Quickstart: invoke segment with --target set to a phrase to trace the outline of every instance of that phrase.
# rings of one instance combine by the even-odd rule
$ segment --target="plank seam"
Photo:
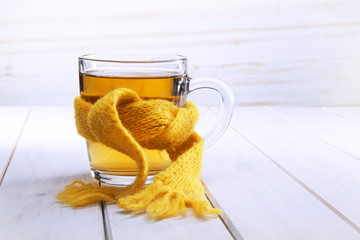
[[[103,201],[101,201],[100,204],[102,216],[103,229],[104,233],[103,238],[104,236],[104,240],[113,240],[112,233],[109,222],[108,213],[106,205],[107,204]],[[102,186],[101,182],[97,182],[100,187]]]
[[[101,207],[103,223],[104,235],[104,239],[107,240],[111,240],[113,239],[111,229],[110,227],[108,215],[107,208],[104,202],[102,200],[101,202]]]
[[[336,111],[323,106],[322,108],[321,106],[321,109],[330,113],[335,114],[335,115],[345,119],[354,123],[358,125],[360,125],[360,122],[359,122],[355,120],[350,117],[350,118],[338,112],[336,112]]]
[[[12,149],[11,153],[8,160],[5,165],[3,171],[1,172],[0,179],[0,186],[1,186],[4,179],[9,166],[15,152],[17,147],[18,143],[19,142],[26,124],[28,120],[30,113],[32,109],[32,107],[30,107],[27,113],[26,117],[22,126],[19,134]]]
[[[205,183],[202,181],[203,186],[205,191],[205,194],[207,198],[210,203],[214,208],[218,208],[222,210],[222,212],[219,216],[220,219],[228,231],[231,236],[232,236],[234,240],[244,240],[244,239],[231,220],[227,215],[220,205],[216,199],[207,187]]]
[[[354,21],[356,22],[347,22],[328,24],[296,24],[286,26],[270,27],[256,27],[244,28],[222,29],[208,30],[189,32],[190,31],[173,32],[161,33],[157,33],[156,37],[168,37],[192,35],[199,35],[216,34],[231,33],[254,32],[279,31],[298,29],[311,29],[328,28],[341,27],[356,26],[360,24],[360,22]],[[81,41],[85,39],[85,37],[74,36],[76,37],[58,37],[46,38],[18,39],[12,39],[0,40],[0,44],[14,43],[23,42],[34,42],[57,41]],[[126,36],[127,39],[132,38],[144,37],[144,34],[135,34],[129,35],[117,34],[108,34],[96,37],[96,39],[93,35],[92,39],[100,40],[105,39],[110,39],[123,38]]]

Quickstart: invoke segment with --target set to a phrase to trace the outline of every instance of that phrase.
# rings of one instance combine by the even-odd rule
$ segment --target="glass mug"
[[[130,55],[108,54],[90,54],[79,57],[79,69],[80,91],[81,97],[88,102],[94,103],[100,98],[116,88],[128,88],[134,90],[143,99],[165,99],[172,102],[180,108],[185,102],[188,94],[198,89],[206,88],[215,90],[221,95],[222,103],[221,114],[213,129],[204,137],[205,143],[205,148],[215,143],[224,132],[230,122],[234,101],[233,95],[227,86],[222,81],[212,78],[190,79],[187,72],[187,58],[180,55]],[[87,140],[87,148],[89,157],[92,176],[101,183],[116,185],[127,185],[132,183],[136,179],[137,167],[136,162],[126,155],[110,148],[100,143],[95,143]],[[165,150],[154,150],[144,149],[148,162],[149,169],[147,183],[152,182],[154,175],[166,169],[171,163],[169,156]]]

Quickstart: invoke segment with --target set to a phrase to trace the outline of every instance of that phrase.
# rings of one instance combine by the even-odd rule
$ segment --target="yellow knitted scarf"
[[[138,169],[136,179],[131,185],[122,188],[110,187],[100,187],[90,183],[86,184],[81,181],[75,181],[66,187],[56,198],[62,203],[72,207],[79,207],[102,201],[117,203],[118,207],[128,210],[141,210],[145,209],[148,214],[155,219],[159,219],[176,216],[186,211],[186,207],[192,207],[196,214],[220,214],[222,210],[212,208],[206,199],[200,177],[203,146],[203,139],[193,131],[195,125],[198,118],[198,111],[194,104],[187,101],[184,106],[179,108],[169,101],[163,100],[143,100],[132,90],[120,88],[114,90],[98,100],[95,104],[88,103],[80,97],[76,97],[74,102],[76,125],[79,134],[88,140],[103,144],[129,156],[136,162]],[[153,182],[145,188],[143,187],[147,177],[148,165],[143,148],[166,150],[173,162],[170,167],[155,176]]]

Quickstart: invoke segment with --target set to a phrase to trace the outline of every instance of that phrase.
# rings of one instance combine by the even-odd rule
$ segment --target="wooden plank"
[[[300,40],[292,45],[287,46],[285,40],[276,42],[265,42],[261,44],[249,43],[233,46],[229,43],[224,45],[218,44],[211,46],[214,56],[226,56],[213,58],[208,51],[209,45],[192,46],[177,46],[159,47],[159,51],[179,52],[190,57],[190,73],[192,77],[211,76],[220,78],[229,84],[237,97],[236,105],[277,105],[281,104],[294,105],[335,105],[356,104],[360,103],[360,96],[357,92],[356,86],[360,73],[356,67],[360,64],[358,56],[352,56],[353,50],[344,47],[336,57],[329,55],[326,45],[338,45],[347,39],[316,40],[318,52],[311,55],[291,57],[280,59],[271,58],[281,49],[289,51],[297,45],[298,50],[304,52],[314,40]],[[78,92],[77,67],[77,57],[83,53],[81,50],[60,53],[61,49],[51,53],[21,53],[4,59],[4,65],[10,70],[2,69],[4,76],[0,81],[0,86],[2,90],[1,102],[8,104],[53,104],[62,105],[69,104],[70,96]],[[127,48],[137,52],[146,52],[138,45]],[[33,67],[27,63],[33,59],[37,59],[38,67]],[[260,56],[263,52],[254,49],[271,49],[266,56]],[[340,67],[346,69],[341,75],[333,72]],[[58,57],[50,63],[48,59],[55,53]],[[65,70],[57,70],[53,66],[63,65]],[[32,82],[36,82],[45,88],[35,88]],[[359,39],[353,38],[351,45],[357,43]],[[314,57],[320,61],[312,64]],[[341,79],[346,79],[347,84],[342,84]],[[99,47],[108,52],[110,48]],[[18,89],[19,84],[27,87]],[[334,69],[329,72],[321,69]],[[119,46],[112,46],[114,50]],[[87,51],[95,51],[94,48]],[[156,51],[156,47],[151,50]]]
[[[235,109],[234,118],[232,125],[236,131],[242,135],[262,152],[278,166],[320,201],[352,227],[356,231],[360,232],[360,208],[357,203],[360,201],[360,161],[329,145],[318,138],[312,135],[275,113],[268,109],[262,108],[248,108],[244,107]],[[316,121],[313,108],[306,112],[304,107],[303,115],[311,120]],[[328,226],[333,229],[336,225]]]
[[[274,74],[280,75],[279,80],[293,81],[304,77],[316,80],[316,76],[310,76],[310,74],[321,74],[332,79],[340,76],[355,77],[353,73],[358,71],[353,67],[359,60],[359,52],[351,50],[351,46],[355,45],[360,36],[349,37],[342,35],[345,31],[354,30],[355,35],[357,28],[339,27],[332,29],[323,29],[333,34],[340,34],[335,38],[319,38],[310,39],[306,37],[295,38],[286,31],[274,30],[262,32],[249,32],[240,30],[233,32],[213,32],[179,34],[174,36],[155,36],[149,37],[144,40],[140,36],[128,37],[119,41],[120,36],[106,37],[102,40],[90,37],[84,42],[79,40],[72,40],[64,41],[46,40],[41,42],[27,43],[0,44],[0,51],[4,53],[4,59],[0,59],[3,65],[0,70],[4,77],[17,76],[34,76],[42,75],[72,73],[77,70],[77,57],[82,54],[99,51],[130,53],[137,53],[172,52],[181,53],[189,57],[190,65],[198,66],[193,74],[198,72],[203,74],[211,70],[212,75],[217,72],[215,68],[222,68],[221,74],[233,76],[230,80],[244,81],[243,85],[249,85],[254,78],[258,77],[257,81],[276,81]],[[341,72],[317,70],[313,66],[322,65],[330,68],[343,62],[351,65],[347,68],[352,72]],[[328,45],[332,45],[346,41],[350,46],[340,46],[341,53],[328,51]],[[301,54],[285,55],[275,55],[281,50],[291,52],[294,46],[298,46],[298,50],[302,50]],[[318,29],[300,29],[295,31],[302,35],[310,35]],[[54,63],[62,63],[62,69],[55,64],[51,64],[47,61],[53,54],[57,54],[57,58],[53,59]],[[31,67],[28,60],[36,58],[39,65]],[[309,44],[318,50],[310,55],[308,51]],[[303,71],[304,76],[293,75],[294,71]],[[209,47],[214,48],[212,52],[208,53]],[[325,61],[314,63],[315,59]],[[305,72],[301,67],[305,67],[309,72]],[[152,45],[152,49],[148,49],[148,45]],[[293,78],[285,77],[290,74]],[[233,42],[242,42],[237,45]],[[267,49],[266,55],[262,52]],[[220,54],[222,49],[224,54]],[[201,67],[205,67],[204,72]],[[239,75],[236,79],[235,74]],[[239,54],[246,57],[240,57]]]
[[[61,206],[54,198],[63,189],[65,185],[76,179],[89,179],[90,174],[87,154],[84,140],[76,134],[72,108],[36,107],[32,110],[0,189],[0,234],[2,239],[101,239],[103,235],[103,225],[101,209],[98,205],[76,210]]]
[[[265,115],[260,108],[250,108],[236,107],[231,126],[222,138],[212,147],[205,150],[202,175],[204,181],[219,203],[245,239],[355,239],[359,239],[360,235],[345,222],[319,201],[300,184],[292,178],[263,153],[263,147],[255,140],[256,147],[247,139],[265,139],[267,135],[261,123],[254,120],[259,118],[267,120]],[[283,132],[282,124],[273,125],[271,132]],[[276,150],[284,153],[285,143]],[[252,129],[258,129],[259,135]],[[246,138],[241,134],[246,133]],[[208,119],[214,117],[209,115]],[[248,118],[253,120],[248,122]]]
[[[333,113],[316,108],[299,108],[277,107],[271,109],[294,124],[305,129],[315,136],[324,141],[354,157],[360,161],[360,125],[337,115]]]
[[[28,113],[30,109],[29,107],[0,107],[0,147],[1,145],[0,152],[0,184],[12,154],[15,150],[16,145],[27,117]]]

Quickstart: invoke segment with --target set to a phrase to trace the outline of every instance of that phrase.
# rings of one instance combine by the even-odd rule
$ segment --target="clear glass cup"
[[[150,55],[131,55],[109,54],[90,54],[79,57],[79,69],[80,91],[81,97],[85,100],[92,103],[114,89],[119,88],[129,88],[137,92],[140,97],[144,99],[165,99],[171,101],[180,108],[185,102],[188,94],[203,88],[215,90],[220,94],[222,101],[221,114],[215,125],[204,138],[205,142],[205,148],[209,147],[219,139],[226,129],[230,121],[233,109],[234,99],[232,93],[225,83],[215,78],[208,78],[190,79],[187,72],[187,58],[183,56],[170,54]],[[127,185],[132,183],[136,179],[137,167],[136,162],[126,155],[101,144],[87,141],[87,146],[91,169],[92,176],[100,182],[113,185]],[[144,149],[147,157],[149,168],[147,184],[153,180],[153,176],[167,168],[171,163],[168,154],[165,150],[154,150]]]

